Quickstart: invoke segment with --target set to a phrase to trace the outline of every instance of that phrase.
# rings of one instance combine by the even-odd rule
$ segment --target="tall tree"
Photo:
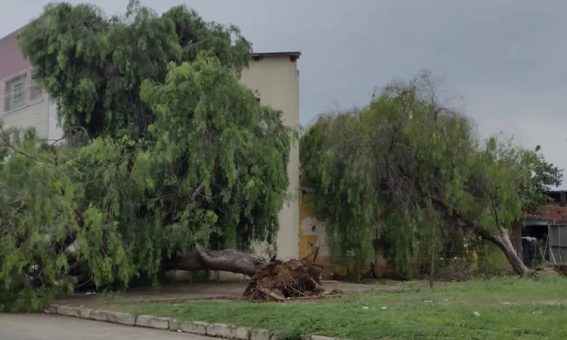
[[[393,249],[393,260],[398,270],[409,275],[416,264],[423,264],[436,257],[431,252],[441,250],[439,245],[449,226],[473,232],[494,243],[501,249],[517,273],[523,274],[528,271],[510,241],[510,230],[525,210],[532,207],[543,199],[545,189],[560,182],[561,174],[557,168],[544,160],[539,152],[521,149],[507,142],[492,138],[483,143],[476,138],[471,122],[457,111],[443,107],[429,77],[425,75],[408,84],[395,84],[388,87],[363,110],[320,118],[301,138],[302,183],[314,189],[313,197],[310,201],[326,220],[332,248],[341,255],[351,251],[365,259],[376,235],[383,234]]]

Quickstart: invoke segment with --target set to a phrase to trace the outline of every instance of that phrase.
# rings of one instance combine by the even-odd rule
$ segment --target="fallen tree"
[[[205,270],[222,271],[245,275],[251,277],[243,296],[252,301],[282,301],[292,298],[317,296],[326,291],[321,284],[321,275],[323,267],[315,264],[310,259],[293,259],[285,261],[278,260],[274,257],[269,261],[262,257],[245,252],[230,249],[218,251],[195,249],[188,253],[168,259],[163,262],[163,270],[177,270],[190,271]]]
[[[292,298],[317,296],[325,292],[321,284],[321,274],[323,268],[307,259],[294,259],[283,261],[273,258],[269,261],[261,257],[252,254],[234,250],[228,250],[216,251],[196,249],[182,256],[176,256],[163,262],[163,270],[184,270],[188,271],[203,270],[215,270],[247,275],[251,277],[243,296],[252,301],[282,301]]]
[[[243,274],[251,277],[243,296],[251,301],[283,301],[291,298],[310,297],[318,296],[326,291],[321,284],[321,275],[323,267],[315,264],[307,258],[283,261],[273,258],[269,261],[262,257],[248,253],[234,250],[226,250],[216,251],[196,249],[181,256],[176,256],[163,262],[163,270],[183,270],[187,271],[206,270],[224,271],[239,274]]]
[[[125,16],[109,18],[93,5],[51,4],[18,34],[21,50],[32,65],[36,83],[58,103],[58,113],[68,139],[64,147],[48,145],[50,141],[39,141],[33,132],[1,131],[0,152],[0,305],[9,310],[39,310],[51,298],[68,293],[83,285],[112,289],[128,287],[139,279],[157,280],[166,269],[225,270],[252,275],[263,263],[246,252],[254,241],[272,242],[277,230],[278,213],[285,200],[288,184],[287,165],[294,132],[282,124],[282,113],[258,102],[254,94],[239,83],[240,72],[250,59],[251,47],[235,27],[206,22],[190,9],[179,5],[160,15],[132,0]]]
[[[230,249],[218,251],[195,249],[190,252],[182,255],[175,256],[163,262],[163,270],[183,270],[188,271],[207,270],[222,271],[253,276],[267,266],[269,262],[263,258],[253,254]]]

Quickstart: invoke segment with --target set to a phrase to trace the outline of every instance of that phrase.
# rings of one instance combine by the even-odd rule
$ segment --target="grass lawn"
[[[278,303],[254,303],[235,301],[189,301],[181,304],[151,303],[126,305],[121,309],[138,314],[148,314],[173,317],[182,320],[198,320],[210,322],[222,322],[277,331],[291,339],[293,334],[316,334],[356,339],[397,338],[506,339],[567,339],[567,279],[550,277],[537,280],[505,277],[459,283],[444,283],[431,290],[422,281],[401,286],[399,290],[369,292],[335,296],[313,301]]]

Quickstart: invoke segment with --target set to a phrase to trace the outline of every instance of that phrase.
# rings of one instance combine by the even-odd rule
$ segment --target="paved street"
[[[0,314],[0,340],[56,340],[120,340],[124,339],[129,340],[179,340],[183,339],[200,340],[214,339],[214,338],[191,335],[190,334],[156,330],[137,327],[125,326],[102,322],[91,321],[44,314]]]

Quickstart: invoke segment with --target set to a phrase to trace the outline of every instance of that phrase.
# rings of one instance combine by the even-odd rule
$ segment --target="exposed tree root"
[[[305,259],[299,260],[292,259],[284,262],[277,260],[273,260],[260,270],[253,276],[244,293],[244,295],[247,299],[255,301],[283,301],[290,298],[306,297],[317,296],[325,292],[320,283],[322,267],[311,262]]]

